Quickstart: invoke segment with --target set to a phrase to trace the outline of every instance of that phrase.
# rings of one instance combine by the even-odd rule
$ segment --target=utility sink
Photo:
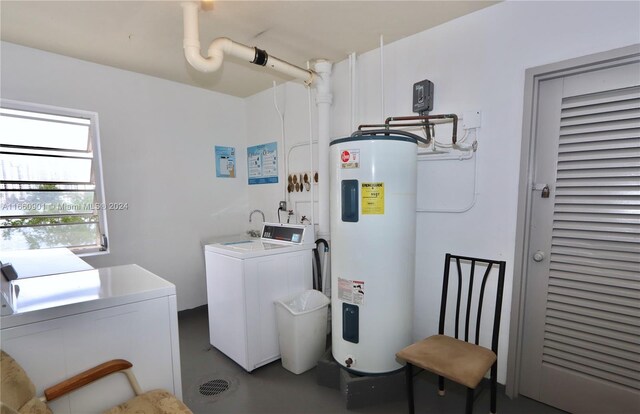
[[[248,231],[231,235],[217,236],[205,238],[201,240],[201,245],[203,246],[211,244],[221,243],[225,243],[244,242],[253,241],[260,238],[261,234],[260,230],[248,230]]]

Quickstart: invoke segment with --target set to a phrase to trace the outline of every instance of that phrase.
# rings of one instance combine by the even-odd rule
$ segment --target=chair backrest
[[[444,275],[439,324],[439,334],[444,335],[445,327],[451,263],[453,262],[457,271],[457,290],[455,312],[455,338],[479,345],[483,309],[484,307],[485,289],[489,277],[497,272],[492,272],[494,265],[498,266],[494,314],[492,326],[491,349],[497,356],[498,341],[506,262],[501,261],[454,255],[447,253],[445,257]],[[475,334],[470,341],[471,318],[472,310],[475,310]],[[476,273],[477,266],[485,269],[481,280]],[[465,304],[464,315],[461,315],[461,307]],[[463,297],[463,287],[466,287],[466,292]],[[468,263],[464,270],[462,265]]]
[[[0,398],[3,404],[17,411],[28,401],[35,397],[35,387],[24,370],[13,358],[0,349]]]
[[[51,414],[50,409],[40,399],[36,397],[34,385],[22,367],[8,354],[0,349],[0,414],[20,414],[24,413],[37,414]]]

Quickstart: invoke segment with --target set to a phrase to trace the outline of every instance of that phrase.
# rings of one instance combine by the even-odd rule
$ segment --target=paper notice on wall
[[[248,179],[248,185],[276,183],[278,182],[278,169],[277,142],[249,147],[247,149]]]
[[[216,177],[227,178],[235,178],[235,166],[236,162],[235,157],[235,148],[231,147],[215,146],[216,173]]]
[[[364,285],[364,281],[349,280],[341,278],[338,278],[338,297],[341,301],[352,304],[359,305],[364,304],[364,298],[365,294]]]
[[[370,214],[370,215],[377,214],[384,214],[384,183],[379,182],[377,183],[362,183],[361,188],[361,205],[363,215]]]

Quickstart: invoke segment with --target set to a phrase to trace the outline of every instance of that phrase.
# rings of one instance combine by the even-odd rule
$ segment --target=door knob
[[[539,250],[535,252],[533,256],[533,260],[537,262],[541,262],[545,257],[545,253],[542,251]]]

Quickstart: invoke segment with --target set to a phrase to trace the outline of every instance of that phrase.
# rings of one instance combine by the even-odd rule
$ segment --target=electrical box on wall
[[[462,114],[462,125],[463,129],[467,129],[478,128],[481,126],[481,111],[476,110],[474,111],[464,111]]]
[[[422,81],[418,82],[413,85],[413,112],[420,114],[430,112],[433,108],[433,99],[434,85],[431,81],[427,80]]]

